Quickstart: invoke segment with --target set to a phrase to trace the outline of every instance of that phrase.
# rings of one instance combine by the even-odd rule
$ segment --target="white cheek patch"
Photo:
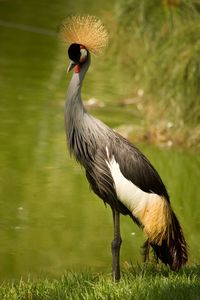
[[[119,199],[129,210],[137,216],[137,213],[141,214],[140,213],[140,212],[146,210],[144,209],[148,207],[149,202],[151,202],[151,204],[155,201],[157,202],[160,197],[156,194],[144,192],[130,181],[126,179],[123,175],[120,170],[119,164],[115,161],[114,156],[113,156],[111,160],[108,162],[107,160],[107,164],[109,168],[113,178],[115,185],[116,192]],[[107,151],[107,155],[108,153],[108,149],[106,149]]]

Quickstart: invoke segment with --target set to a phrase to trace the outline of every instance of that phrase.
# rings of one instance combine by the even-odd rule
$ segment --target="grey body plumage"
[[[81,97],[81,88],[84,77],[90,64],[90,56],[89,56],[86,63],[83,65],[80,73],[74,73],[67,92],[67,100],[65,106],[65,120],[67,139],[70,154],[73,154],[78,162],[85,167],[87,177],[93,191],[107,203],[111,205],[113,208],[117,205],[123,207],[123,204],[119,204],[114,187],[114,183],[106,162],[107,157],[106,148],[107,147],[112,144],[116,137],[114,131],[97,119],[88,114],[83,104]],[[124,206],[123,210],[128,212]]]
[[[114,155],[118,163],[119,162],[125,177],[127,177],[129,168],[130,170],[129,174],[136,175],[134,182],[143,190],[149,192],[155,191],[157,194],[162,195],[169,199],[166,189],[158,174],[147,159],[140,151],[121,136],[99,120],[91,116],[85,109],[81,96],[81,88],[84,77],[90,64],[90,55],[86,62],[82,67],[80,73],[74,73],[67,92],[67,100],[65,106],[65,121],[68,145],[70,154],[73,154],[78,162],[85,167],[87,177],[93,190],[106,202],[113,208],[118,207],[123,207],[122,213],[130,214],[129,212],[119,200],[116,195],[113,180],[106,162],[109,160],[106,149],[107,148],[110,155]],[[146,171],[142,174],[142,163]],[[152,179],[152,183],[148,183],[149,179]],[[153,181],[158,181],[154,186]],[[134,165],[130,168],[130,163]],[[152,173],[149,178],[148,173]],[[140,169],[141,176],[138,174]],[[127,178],[131,180],[133,178]]]

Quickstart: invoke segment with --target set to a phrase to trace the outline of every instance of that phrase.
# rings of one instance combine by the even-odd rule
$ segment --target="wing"
[[[116,135],[115,143],[111,143],[111,149],[109,149],[109,153],[113,153],[115,160],[119,164],[120,170],[124,177],[135,185],[143,191],[149,193],[154,193],[160,196],[164,196],[169,203],[169,196],[165,186],[160,177],[158,173],[146,157],[141,153],[139,149],[138,149],[130,143],[124,138],[117,134]]]

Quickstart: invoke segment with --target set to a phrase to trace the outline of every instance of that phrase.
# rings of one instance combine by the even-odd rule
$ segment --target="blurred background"
[[[63,109],[67,88],[71,75],[66,74],[68,60],[65,47],[58,42],[57,29],[65,17],[72,14],[92,14],[101,18],[110,33],[110,44],[102,57],[92,57],[92,63],[84,83],[83,96],[87,110],[137,144],[158,170],[170,193],[172,204],[182,224],[190,249],[190,263],[198,262],[200,257],[199,181],[200,177],[200,124],[200,1],[162,0],[114,0],[106,1],[78,0],[74,1],[68,0],[47,1],[43,0],[0,0],[0,204],[0,280],[20,278],[30,274],[34,277],[50,275],[55,276],[62,274],[66,270],[83,270],[88,268],[100,272],[110,272],[111,268],[110,244],[113,232],[111,211],[90,190],[83,171],[69,156],[66,145],[63,116]],[[128,217],[122,217],[122,266],[141,262],[140,247],[144,241],[143,234]]]

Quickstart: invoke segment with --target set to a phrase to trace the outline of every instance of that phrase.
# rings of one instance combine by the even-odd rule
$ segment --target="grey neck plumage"
[[[106,138],[107,134],[107,130],[111,131],[107,126],[98,120],[94,118],[88,113],[83,105],[81,94],[81,89],[84,77],[89,67],[90,63],[90,55],[88,55],[87,61],[82,65],[79,73],[74,73],[70,82],[69,87],[67,93],[67,100],[65,106],[65,123],[67,139],[70,154],[74,154],[76,158],[82,165],[86,166],[88,161],[92,160],[96,152],[97,144],[105,143]]]

